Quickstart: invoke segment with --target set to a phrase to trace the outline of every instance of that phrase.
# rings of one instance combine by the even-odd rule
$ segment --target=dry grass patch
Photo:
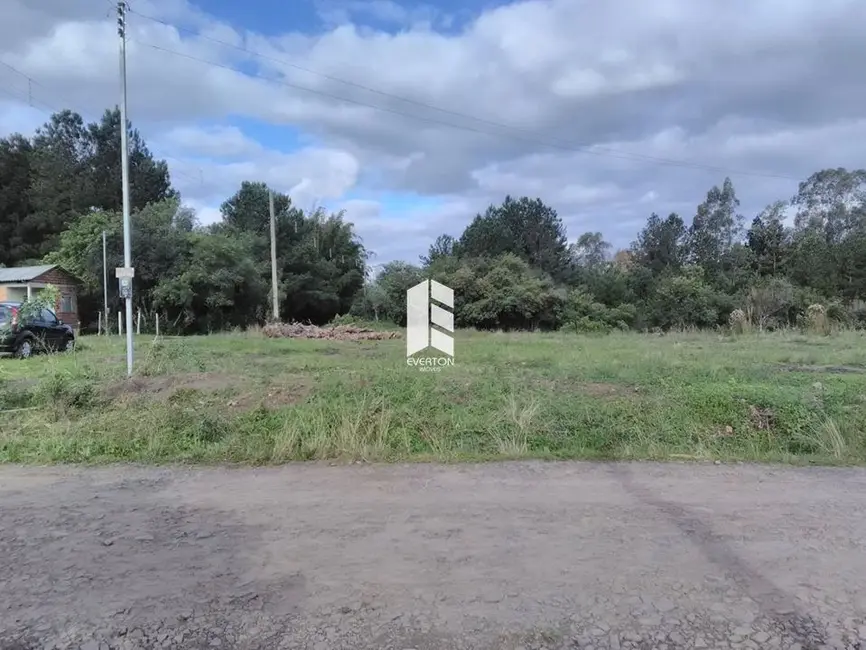
[[[107,385],[103,390],[103,395],[112,400],[121,400],[128,397],[145,396],[158,401],[167,401],[182,391],[196,391],[214,393],[238,387],[238,378],[219,373],[189,373],[177,375],[151,376],[141,376],[123,380]]]
[[[313,381],[309,378],[299,377],[283,385],[268,388],[264,391],[258,391],[254,393],[245,393],[230,400],[227,404],[232,410],[242,412],[252,410],[256,408],[277,409],[302,403],[313,391]]]

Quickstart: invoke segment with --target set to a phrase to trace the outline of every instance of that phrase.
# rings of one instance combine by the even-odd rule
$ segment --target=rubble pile
[[[400,333],[391,331],[378,331],[353,325],[335,325],[322,327],[300,323],[272,323],[263,327],[262,332],[267,338],[293,338],[347,340],[381,340],[402,338]]]

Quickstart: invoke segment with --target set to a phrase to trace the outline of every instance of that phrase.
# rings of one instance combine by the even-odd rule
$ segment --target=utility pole
[[[131,231],[129,176],[127,117],[126,47],[126,1],[118,0],[117,5],[118,29],[120,52],[121,101],[120,112],[123,216],[124,268],[128,277],[120,279],[122,292],[125,296],[127,359],[127,376],[131,377],[133,369],[133,330],[131,325],[133,321],[132,290]]]
[[[103,291],[104,305],[103,309],[104,313],[104,322],[107,334],[109,332],[108,327],[109,318],[108,303],[108,280],[107,257],[107,240],[106,231],[103,229],[102,234],[103,270]]]
[[[272,289],[273,317],[273,322],[279,322],[280,316],[279,310],[278,287],[277,262],[276,245],[276,233],[275,212],[273,191],[269,190],[270,235],[271,253]]]

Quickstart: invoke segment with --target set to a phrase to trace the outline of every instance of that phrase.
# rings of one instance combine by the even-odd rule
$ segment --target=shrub
[[[809,333],[824,335],[829,335],[831,327],[830,324],[830,319],[824,306],[815,302],[807,308],[804,320],[805,328]]]
[[[751,323],[745,312],[741,309],[734,309],[728,317],[728,324],[732,332],[736,334],[743,334],[747,332],[751,329]]]
[[[577,289],[572,291],[567,295],[563,310],[563,331],[582,332],[609,332],[615,329],[626,330],[630,329],[630,323],[634,322],[636,315],[636,308],[630,304],[623,304],[616,307],[611,307],[596,301],[590,293],[582,289]]]
[[[97,401],[97,392],[94,382],[84,377],[74,377],[68,373],[58,372],[49,377],[40,384],[37,393],[37,398],[50,407],[61,413],[68,413],[77,409],[89,409],[95,406]]]

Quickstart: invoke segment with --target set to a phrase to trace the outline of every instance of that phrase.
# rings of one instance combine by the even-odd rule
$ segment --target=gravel
[[[669,464],[506,463],[478,465],[328,466],[312,464],[263,469],[205,468],[0,468],[0,650],[180,648],[189,649],[578,650],[727,648],[866,650],[866,474],[863,470]]]

